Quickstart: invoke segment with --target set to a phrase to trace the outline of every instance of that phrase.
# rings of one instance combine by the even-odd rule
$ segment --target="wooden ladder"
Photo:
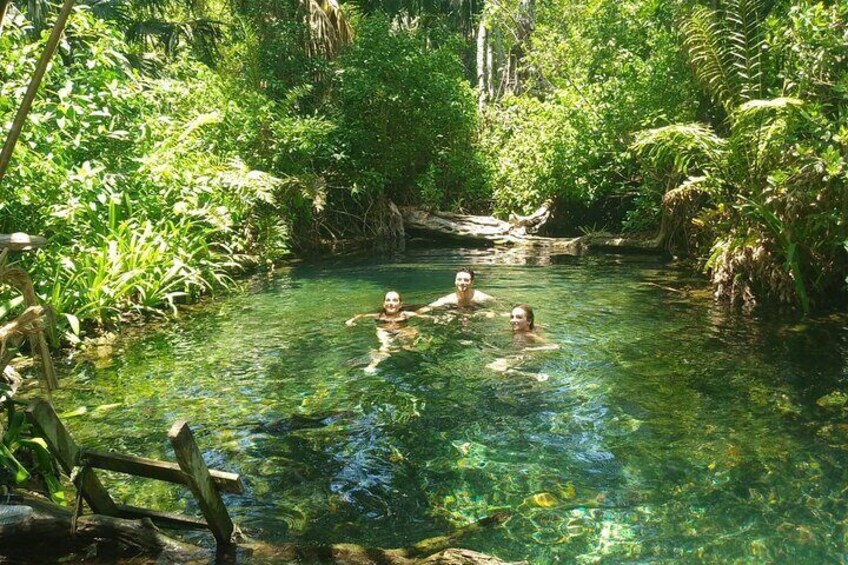
[[[208,528],[214,536],[220,549],[232,546],[235,527],[227,511],[220,492],[243,494],[244,486],[238,474],[208,469],[186,421],[181,420],[174,423],[167,435],[176,453],[177,464],[128,455],[82,448],[76,444],[49,403],[37,398],[26,408],[27,417],[46,442],[52,454],[56,457],[65,473],[72,477],[78,492],[94,513],[115,517],[133,519],[148,518],[164,526],[191,528]],[[100,469],[185,485],[189,488],[198,502],[205,520],[116,503],[95,474],[94,469]]]

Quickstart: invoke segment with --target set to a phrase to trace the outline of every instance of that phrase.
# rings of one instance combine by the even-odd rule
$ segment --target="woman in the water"
[[[536,331],[535,320],[535,315],[532,307],[526,304],[519,304],[514,307],[510,314],[510,323],[513,333],[513,340],[516,345],[522,348],[522,351],[551,350],[560,348],[558,344],[553,343],[541,335]]]
[[[378,323],[385,324],[396,324],[405,322],[412,317],[421,316],[415,312],[403,310],[403,302],[398,292],[394,291],[388,291],[384,298],[382,311],[376,313],[371,313],[359,314],[349,319],[344,323],[348,326],[354,326],[359,319],[368,318],[376,319]]]
[[[402,348],[410,348],[419,334],[416,328],[408,326],[408,319],[415,317],[431,317],[416,312],[403,310],[403,303],[398,291],[388,291],[384,298],[382,311],[375,313],[359,314],[349,319],[345,323],[348,327],[356,325],[357,320],[368,318],[375,319],[377,323],[377,336],[380,343],[379,349],[372,351],[370,363],[365,368],[365,372],[376,372],[378,365],[393,353],[398,351]],[[398,345],[398,341],[407,342],[402,345]]]
[[[488,365],[487,368],[506,374],[532,375],[535,379],[542,381],[547,380],[548,376],[545,372],[532,374],[518,369],[528,358],[525,352],[552,350],[559,349],[559,345],[551,342],[536,331],[534,310],[528,304],[519,304],[513,308],[510,314],[510,324],[513,334],[513,343],[522,350],[519,354],[497,359]]]

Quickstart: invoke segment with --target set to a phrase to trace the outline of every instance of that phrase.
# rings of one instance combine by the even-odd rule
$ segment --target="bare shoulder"
[[[451,293],[438,299],[435,301],[429,304],[429,306],[434,308],[457,304],[457,298],[455,293]]]
[[[473,298],[473,302],[489,302],[497,300],[494,297],[483,292],[478,290],[475,290]]]

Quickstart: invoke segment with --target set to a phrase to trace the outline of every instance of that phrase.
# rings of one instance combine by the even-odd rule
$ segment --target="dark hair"
[[[455,275],[464,272],[469,274],[472,281],[475,279],[475,273],[474,271],[471,267],[465,266],[459,268],[455,271]]]
[[[534,313],[533,308],[526,304],[517,304],[512,309],[519,308],[525,311],[527,319],[529,323],[529,326],[531,330],[535,328],[534,321]]]

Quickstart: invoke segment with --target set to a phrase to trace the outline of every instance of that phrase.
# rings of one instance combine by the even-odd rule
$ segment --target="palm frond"
[[[313,56],[321,56],[328,58],[335,56],[342,48],[353,40],[353,30],[336,0],[302,0],[307,13],[307,17],[310,33],[310,43],[308,51]]]
[[[151,19],[140,21],[133,21],[127,25],[125,33],[128,41],[143,44],[153,48],[158,47],[164,50],[166,54],[172,55],[184,46],[189,46],[195,49],[198,55],[208,63],[212,61],[217,50],[217,46],[223,35],[222,24],[213,20],[200,19],[180,21],[172,21],[157,19]]]
[[[759,119],[764,114],[778,113],[799,108],[804,105],[803,100],[792,97],[778,97],[773,99],[751,100],[744,103],[737,107],[731,115],[732,120],[735,124],[739,124],[744,121],[753,118]]]
[[[728,51],[734,70],[739,75],[740,98],[742,102],[762,97],[763,81],[762,61],[765,45],[765,40],[761,26],[762,16],[764,12],[761,0],[728,0],[726,8],[726,18],[730,23],[728,31]]]
[[[642,154],[651,165],[658,169],[671,169],[683,175],[689,175],[696,170],[706,170],[720,165],[725,156],[727,141],[716,135],[714,131],[704,124],[694,123],[690,124],[677,124],[638,132],[631,148]]]
[[[731,114],[730,119],[732,124],[730,142],[735,149],[734,153],[745,158],[742,165],[746,169],[743,173],[742,177],[755,178],[764,171],[768,171],[771,165],[781,160],[791,143],[789,134],[790,126],[789,116],[804,104],[801,100],[793,98],[777,98],[766,100],[752,100],[740,106]]]
[[[683,41],[690,63],[697,78],[702,84],[713,101],[728,111],[737,105],[737,86],[730,70],[727,53],[723,43],[725,30],[715,11],[699,5],[682,24]]]

